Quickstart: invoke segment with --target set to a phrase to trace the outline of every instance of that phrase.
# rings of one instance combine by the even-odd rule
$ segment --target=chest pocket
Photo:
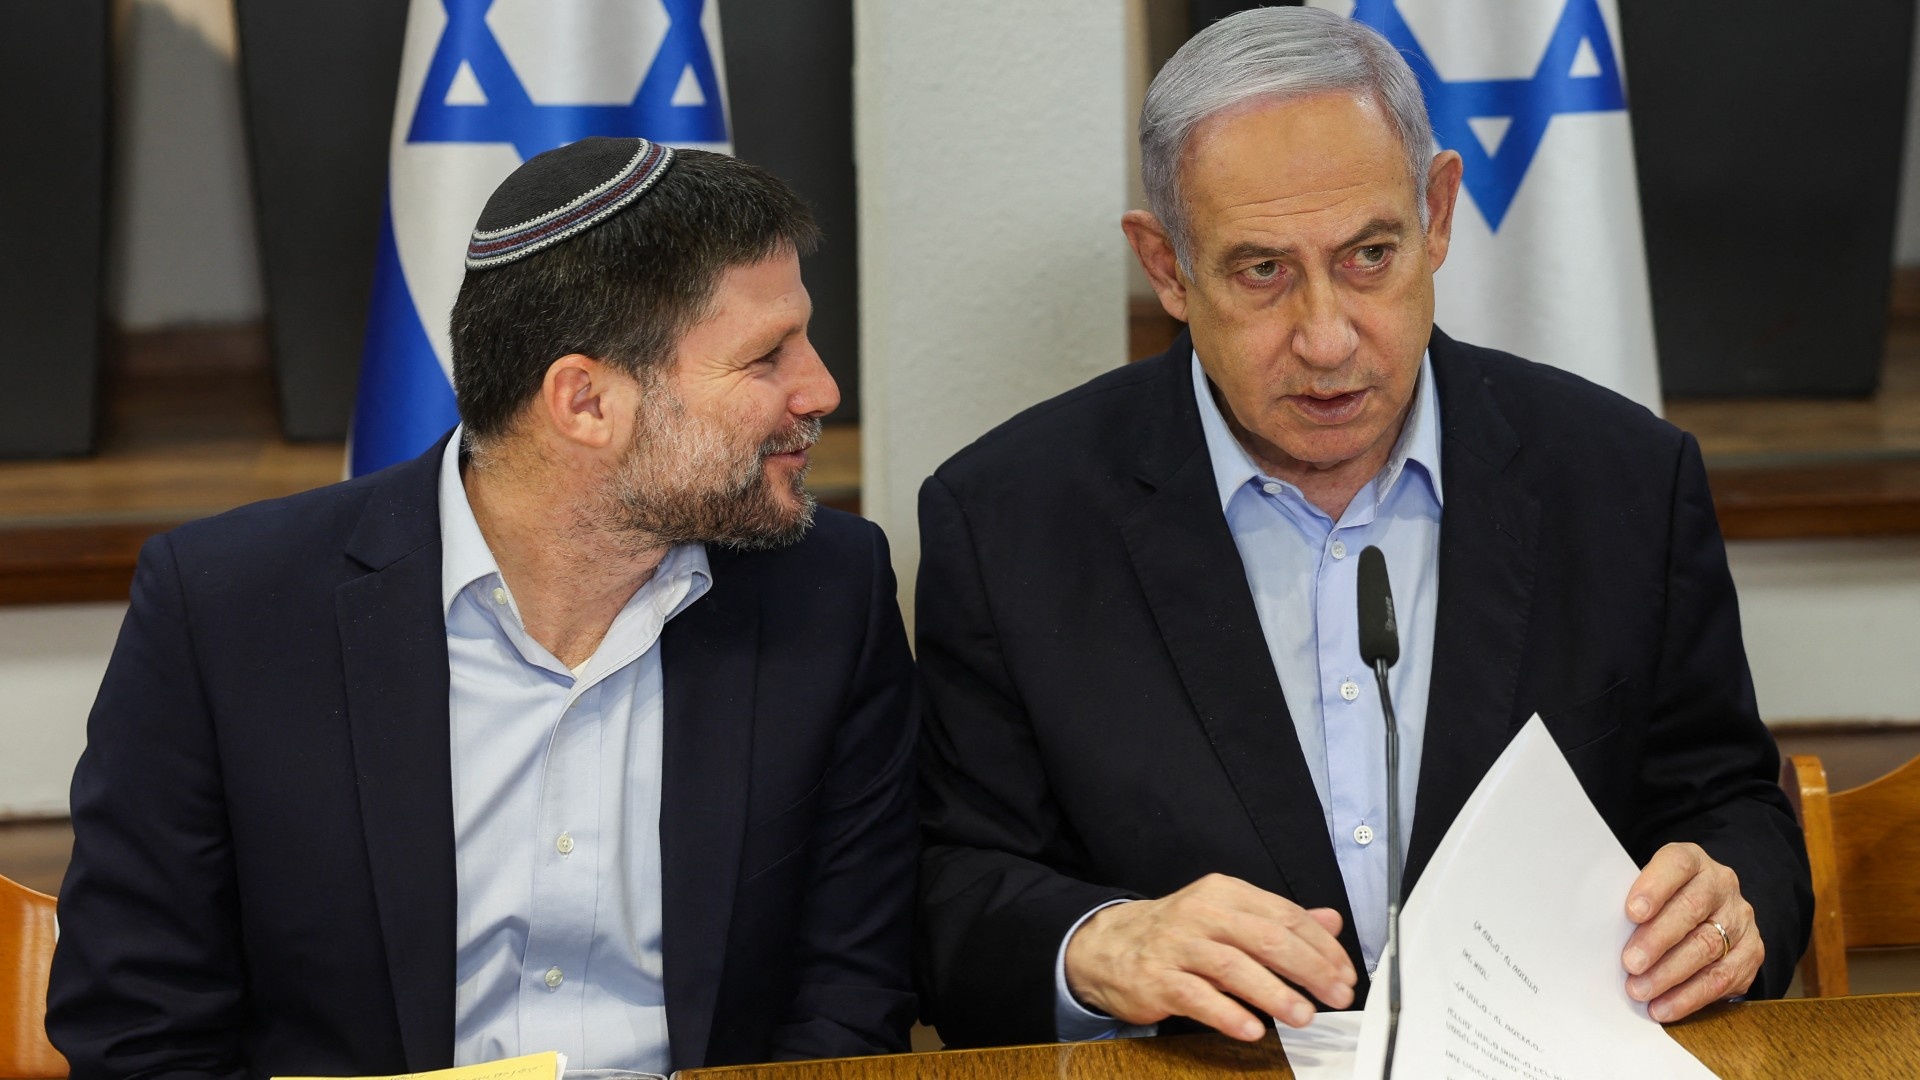
[[[807,847],[811,837],[824,784],[824,778],[788,807],[750,826],[744,838],[741,861],[742,884],[791,861]]]
[[[1623,677],[1605,689],[1573,705],[1541,713],[1541,719],[1565,755],[1569,755],[1614,734],[1620,727],[1631,704],[1631,680]]]

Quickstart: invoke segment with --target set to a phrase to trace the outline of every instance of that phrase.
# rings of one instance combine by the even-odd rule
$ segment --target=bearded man
[[[451,333],[461,426],[427,454],[381,473],[186,526],[147,544],[73,785],[74,858],[63,888],[47,1029],[76,1076],[382,1075],[559,1049],[572,1067],[640,1070],[902,1050],[914,1007],[907,961],[915,844],[912,818],[913,678],[883,536],[870,523],[815,506],[802,486],[808,452],[839,392],[805,335],[811,309],[797,261],[818,235],[805,206],[775,178],[727,157],[596,137],[530,159],[493,193],[473,235]]]

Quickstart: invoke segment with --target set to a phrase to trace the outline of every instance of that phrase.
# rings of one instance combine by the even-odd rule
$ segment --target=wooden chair
[[[1806,997],[1848,995],[1847,948],[1920,945],[1920,756],[1864,786],[1829,794],[1824,767],[1815,755],[1792,755],[1782,768],[1782,783],[1800,820],[1809,854],[1816,907],[1810,945],[1799,969]]]
[[[68,1064],[47,1040],[44,1024],[50,965],[55,941],[55,899],[0,876],[0,1077],[34,1080],[67,1077]]]

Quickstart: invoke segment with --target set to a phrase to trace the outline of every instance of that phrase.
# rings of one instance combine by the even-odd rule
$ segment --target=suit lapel
[[[745,564],[712,551],[713,589],[669,622],[662,638],[665,701],[664,766],[660,832],[663,866],[663,943],[668,1026],[674,1068],[693,1067],[705,1059],[720,986],[744,833],[751,760],[759,611]]]
[[[1436,329],[1431,346],[1443,428],[1442,473],[1446,499],[1441,528],[1439,587],[1429,701],[1413,831],[1408,848],[1405,887],[1409,891],[1461,807],[1512,736],[1514,703],[1525,649],[1534,586],[1539,504],[1512,467],[1521,445],[1476,367],[1457,345]]]
[[[1122,535],[1151,610],[1200,723],[1292,898],[1303,905],[1338,908],[1343,920],[1342,940],[1351,955],[1359,956],[1350,907],[1326,829],[1325,818],[1278,681],[1236,546],[1224,519],[1187,374],[1188,351],[1184,336],[1160,362],[1172,367],[1164,399],[1177,403],[1170,428],[1143,439],[1141,479],[1156,489],[1121,524]]]
[[[397,469],[369,499],[347,552],[370,570],[335,590],[360,808],[374,892],[408,1069],[418,1071],[452,1065],[455,962],[456,879],[449,732],[449,668],[441,594],[437,485],[441,447]]]

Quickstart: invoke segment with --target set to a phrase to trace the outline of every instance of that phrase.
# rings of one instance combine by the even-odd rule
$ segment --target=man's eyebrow
[[[1221,269],[1230,269],[1234,266],[1247,262],[1285,259],[1294,253],[1291,248],[1273,246],[1250,241],[1242,241],[1231,246],[1219,257]],[[1345,250],[1356,246],[1367,240],[1401,240],[1406,232],[1406,224],[1399,219],[1376,218],[1368,221],[1358,230],[1337,246],[1337,250]]]
[[[805,333],[810,323],[813,307],[809,304],[802,319],[794,323],[784,323],[775,328],[768,330],[755,340],[756,344],[755,355],[760,356],[768,355],[785,346],[788,342]]]
[[[1292,254],[1292,249],[1276,247],[1249,241],[1242,241],[1231,246],[1220,256],[1219,263],[1222,269],[1228,269],[1243,262],[1254,261],[1281,260]]]
[[[1364,241],[1384,239],[1399,240],[1406,234],[1406,227],[1403,221],[1395,219],[1376,218],[1369,221],[1339,246],[1343,250],[1360,244]]]

